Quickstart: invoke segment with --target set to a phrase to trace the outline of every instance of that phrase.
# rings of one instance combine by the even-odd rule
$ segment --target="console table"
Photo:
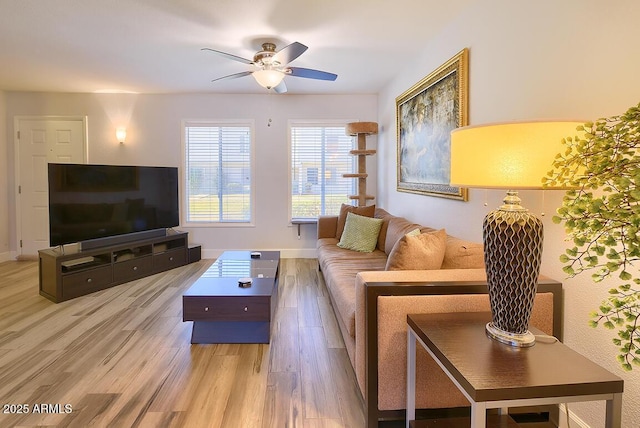
[[[623,380],[559,342],[551,343],[536,342],[534,346],[527,348],[517,348],[502,344],[489,338],[485,333],[485,324],[491,320],[491,313],[457,313],[453,314],[430,314],[408,315],[407,400],[407,427],[418,426],[415,416],[416,341],[420,343],[434,359],[471,403],[471,426],[484,428],[486,424],[486,410],[494,408],[504,410],[510,407],[553,404],[586,401],[606,400],[606,428],[617,428],[621,427],[621,416]],[[544,334],[538,330],[530,328],[535,335]]]

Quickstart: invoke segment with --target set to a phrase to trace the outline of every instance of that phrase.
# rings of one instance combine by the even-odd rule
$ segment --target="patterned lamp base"
[[[543,226],[541,220],[520,206],[517,192],[509,191],[504,204],[497,210],[490,212],[484,219],[483,228],[485,260],[489,295],[493,321],[486,326],[487,334],[500,342],[519,347],[526,347],[535,345],[535,337],[529,332],[528,328],[537,287],[543,244]]]

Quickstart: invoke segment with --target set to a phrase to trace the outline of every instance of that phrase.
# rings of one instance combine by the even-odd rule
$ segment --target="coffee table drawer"
[[[183,296],[183,321],[270,321],[271,312],[270,296],[188,296]]]

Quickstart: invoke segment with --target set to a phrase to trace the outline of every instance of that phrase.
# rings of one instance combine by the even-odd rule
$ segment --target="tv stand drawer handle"
[[[246,305],[244,308],[244,312],[248,312],[248,308]]]
[[[86,282],[89,283],[93,282],[92,281],[92,278],[87,278]]]
[[[206,312],[210,311],[209,310],[209,307],[205,307],[204,310]]]
[[[170,258],[169,256],[169,261],[173,261],[174,259],[174,258],[172,255]]]
[[[133,269],[133,271],[137,271],[138,267],[136,266],[134,266]]]

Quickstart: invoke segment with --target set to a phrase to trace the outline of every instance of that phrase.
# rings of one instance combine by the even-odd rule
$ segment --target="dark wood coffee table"
[[[228,251],[223,253],[183,295],[183,321],[193,321],[191,344],[209,343],[269,343],[271,327],[277,299],[280,261],[280,251],[261,251],[261,258],[251,258],[251,251]],[[239,287],[239,278],[252,278],[252,286],[245,288]]]
[[[407,428],[415,415],[415,384],[416,340],[424,347],[471,403],[471,427],[485,427],[486,409],[552,404],[585,401],[606,400],[605,423],[607,428],[620,428],[621,422],[623,380],[559,342],[546,344],[541,340],[530,348],[515,348],[490,339],[485,332],[485,324],[491,320],[491,313],[457,313],[408,315]],[[537,335],[544,334],[531,327],[532,332]]]

